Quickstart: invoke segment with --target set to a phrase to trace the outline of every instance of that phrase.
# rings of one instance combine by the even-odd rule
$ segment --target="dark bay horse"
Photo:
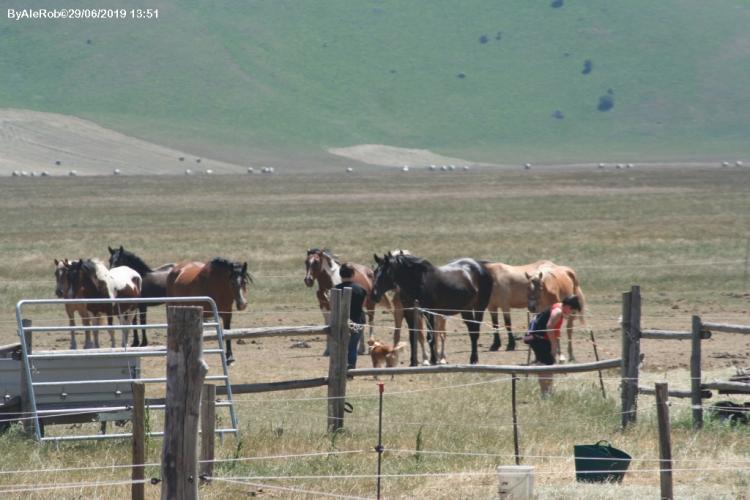
[[[583,311],[570,316],[567,321],[566,326],[568,341],[568,355],[569,361],[574,361],[572,339],[573,323],[577,317],[585,327],[584,310],[585,312],[585,298],[575,271],[571,267],[558,265],[550,262],[550,263],[539,267],[535,273],[527,273],[528,285],[527,307],[530,312],[535,313],[542,312],[553,304],[573,294],[578,297]]]
[[[492,289],[492,278],[482,263],[471,258],[462,258],[440,267],[436,267],[427,260],[410,255],[393,255],[389,252],[381,258],[374,256],[378,266],[373,289],[373,299],[377,301],[385,292],[398,286],[400,290],[402,303],[408,307],[413,307],[415,299],[419,301],[420,306],[427,311],[425,317],[429,327],[433,330],[432,361],[444,363],[444,344],[441,340],[445,331],[445,316],[461,313],[470,335],[472,350],[469,363],[474,364],[478,362],[477,344],[484,311],[487,307]],[[416,334],[414,330],[413,315],[407,315],[406,319],[410,329],[411,357],[411,365],[416,366]]]
[[[69,264],[68,275],[71,287],[74,292],[74,298],[108,299],[121,298],[139,298],[142,280],[139,274],[134,270],[126,266],[122,266],[109,269],[100,261],[96,259],[80,259]],[[109,327],[113,325],[113,317],[116,315],[123,326],[122,347],[126,347],[128,334],[130,328],[135,321],[136,304],[90,303],[85,306],[93,316],[106,315]],[[99,348],[98,332],[94,332],[95,346]],[[111,345],[115,347],[114,331],[110,331]]]
[[[306,273],[304,279],[306,286],[313,287],[317,281],[316,296],[326,324],[330,324],[330,306],[329,296],[331,288],[340,283],[341,279],[339,275],[341,261],[327,249],[314,248],[308,249],[305,264]],[[368,333],[368,338],[372,338],[374,330],[375,301],[372,300],[371,294],[374,276],[373,270],[366,266],[349,262],[355,269],[353,281],[364,288],[367,292],[367,298],[364,304],[369,326]],[[363,335],[359,348],[359,353],[363,354],[365,350],[364,343],[366,343]],[[390,302],[386,297],[381,304],[386,308],[390,309]]]
[[[191,262],[176,264],[168,274],[166,288],[168,297],[207,296],[212,298],[215,302],[225,330],[229,330],[231,325],[233,301],[239,311],[246,309],[248,303],[245,297],[247,292],[247,283],[253,281],[247,270],[247,262],[241,263],[217,257],[208,262]],[[230,340],[226,340],[226,358],[228,364],[234,363],[234,359]],[[186,303],[182,305],[199,305],[204,307],[204,315],[208,316],[213,313],[209,304],[201,303],[192,304]]]
[[[110,268],[121,266],[127,266],[138,272],[142,278],[142,282],[141,297],[149,298],[167,297],[166,287],[167,277],[169,273],[174,266],[174,263],[166,264],[158,268],[154,269],[150,267],[139,257],[133,253],[124,249],[122,245],[116,249],[108,248],[110,255],[109,262]],[[147,325],[147,307],[159,305],[164,303],[149,302],[151,303],[138,304],[140,324]],[[138,346],[147,346],[148,342],[146,334],[146,329],[142,327],[142,338],[139,345],[138,329],[134,330],[133,347]]]

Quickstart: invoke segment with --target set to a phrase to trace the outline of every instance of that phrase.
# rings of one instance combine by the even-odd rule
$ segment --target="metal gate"
[[[213,321],[203,322],[203,328],[212,328],[216,331],[218,347],[203,349],[203,355],[219,356],[222,374],[206,375],[205,381],[223,381],[226,387],[226,401],[216,403],[217,410],[225,407],[229,412],[231,427],[216,429],[217,434],[238,433],[238,425],[224,347],[224,335],[216,304],[209,296],[189,297],[114,299],[58,299],[20,300],[16,306],[17,327],[22,353],[21,368],[25,382],[25,408],[32,418],[37,441],[59,441],[128,438],[132,433],[120,433],[45,437],[42,431],[42,421],[63,418],[68,415],[95,414],[98,420],[128,420],[132,407],[131,383],[137,382],[150,384],[166,382],[166,377],[141,378],[140,360],[144,357],[166,357],[166,346],[150,347],[101,348],[97,349],[28,352],[31,338],[40,333],[119,331],[123,326],[166,330],[168,325],[164,323],[141,325],[33,326],[24,321],[24,307],[57,304],[86,304],[103,303],[107,304],[180,303],[208,303],[211,308]],[[162,400],[149,400],[146,405],[147,409],[162,410],[166,407]],[[148,432],[148,436],[162,436],[164,432]]]

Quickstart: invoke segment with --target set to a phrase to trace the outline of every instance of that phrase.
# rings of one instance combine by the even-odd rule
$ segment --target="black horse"
[[[489,301],[493,284],[492,277],[481,262],[468,258],[462,258],[440,267],[436,267],[427,260],[410,255],[393,255],[389,252],[381,258],[375,255],[377,265],[372,295],[376,302],[385,292],[398,286],[401,292],[404,307],[414,307],[414,301],[419,301],[419,306],[425,310],[425,316],[429,329],[433,331],[432,339],[430,343],[432,349],[431,362],[445,363],[442,353],[444,349],[444,342],[438,359],[438,344],[445,331],[445,316],[461,313],[470,335],[472,350],[469,363],[474,364],[478,362],[477,346],[483,315]],[[406,317],[410,332],[411,355],[410,366],[417,366],[416,332],[414,322],[414,315],[408,313]]]
[[[175,265],[174,263],[166,264],[156,269],[150,268],[143,260],[133,253],[124,249],[122,245],[117,249],[108,248],[110,255],[109,264],[110,268],[121,266],[127,266],[137,271],[142,277],[142,282],[141,297],[146,298],[153,298],[166,297],[166,283],[168,274]],[[152,302],[146,303],[138,304],[140,325],[146,325],[146,313],[147,307],[164,304]],[[133,347],[139,346],[147,346],[148,342],[146,334],[146,329],[142,327],[142,339],[139,344],[138,331],[134,329]]]

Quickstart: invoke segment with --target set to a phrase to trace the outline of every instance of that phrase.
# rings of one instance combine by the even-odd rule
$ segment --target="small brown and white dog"
[[[372,338],[367,341],[369,346],[370,354],[374,368],[391,367],[395,367],[399,365],[398,352],[399,351],[408,345],[404,342],[400,342],[394,347],[380,342]]]

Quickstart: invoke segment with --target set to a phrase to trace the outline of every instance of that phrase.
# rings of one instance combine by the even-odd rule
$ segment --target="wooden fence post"
[[[660,464],[660,476],[661,500],[673,500],[673,496],[672,458],[671,447],[671,427],[669,418],[668,395],[668,384],[665,382],[655,384],[659,438]]]
[[[207,477],[210,478],[213,473],[213,466],[215,443],[215,416],[216,386],[212,384],[204,384],[202,395],[200,423],[201,421],[201,445],[200,458],[201,462],[199,468],[201,478]]]
[[[621,424],[623,429],[630,423],[634,423],[637,418],[637,410],[638,378],[640,359],[640,319],[641,307],[640,286],[632,286],[631,291],[623,294],[622,325],[622,362],[621,375],[622,379],[621,386],[622,412]]]
[[[328,407],[328,431],[333,432],[343,427],[347,372],[347,353],[350,334],[349,329],[349,311],[351,299],[351,289],[346,287],[343,291],[336,289],[331,290],[331,318],[332,323],[330,336],[331,344],[329,360]]]
[[[700,429],[703,427],[703,417],[701,387],[702,378],[701,369],[701,337],[702,323],[699,316],[695,315],[692,318],[692,333],[690,369],[691,383],[691,399],[693,423],[693,428]]]
[[[208,368],[202,357],[202,307],[188,306],[167,307],[168,334],[167,339],[167,387],[161,473],[162,477],[161,500],[198,500],[197,450],[200,397],[203,382]]]
[[[629,356],[631,339],[629,334],[630,328],[631,292],[626,292],[622,294],[622,312],[621,316],[622,342],[622,353],[621,357],[622,361],[621,370],[621,426],[624,430],[630,421],[629,416],[632,409],[632,401],[629,392],[629,385],[628,381],[629,371]]]
[[[145,387],[143,383],[132,383],[133,402],[132,413],[132,464],[133,464],[131,477],[134,482],[131,487],[131,496],[132,500],[145,500],[145,485],[143,482],[137,483],[134,481],[141,481],[145,479],[145,472],[143,464],[146,462],[145,437]]]
[[[21,359],[20,382],[21,410],[22,416],[27,418],[22,420],[23,424],[24,432],[27,436],[33,436],[35,433],[35,426],[34,421],[30,418],[32,415],[32,407],[29,392],[28,380],[23,362]],[[33,346],[32,336],[32,332],[25,332],[23,337],[25,341],[25,347],[27,355],[31,355]],[[22,328],[32,327],[32,321],[28,319],[22,319]]]
[[[628,356],[628,373],[629,393],[631,400],[631,409],[629,415],[629,421],[635,423],[637,420],[637,406],[639,371],[641,359],[640,352],[641,316],[641,294],[639,285],[633,285],[631,290],[629,333],[630,340]]]

